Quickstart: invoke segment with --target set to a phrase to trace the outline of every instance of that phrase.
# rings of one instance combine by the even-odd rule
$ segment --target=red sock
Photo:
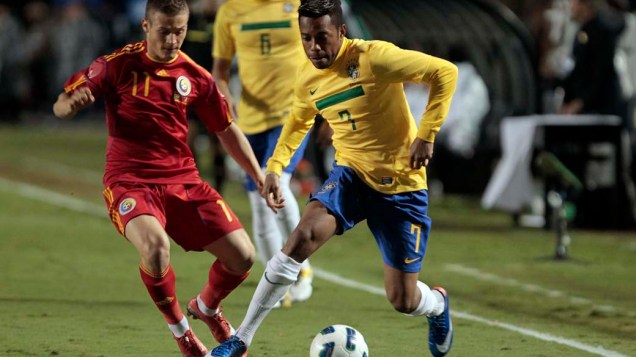
[[[227,270],[219,260],[216,260],[209,270],[209,279],[200,294],[200,296],[205,305],[210,309],[215,309],[219,307],[221,301],[226,297],[244,281],[249,275],[249,271],[242,275],[238,275]]]
[[[184,316],[176,298],[176,277],[171,265],[169,264],[163,272],[158,276],[154,275],[141,265],[139,267],[140,274],[143,282],[156,305],[163,315],[168,324],[176,324],[180,322]]]

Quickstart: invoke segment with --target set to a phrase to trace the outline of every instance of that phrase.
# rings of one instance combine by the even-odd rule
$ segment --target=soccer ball
[[[352,327],[345,325],[333,325],[324,329],[313,338],[310,349],[310,357],[369,357],[368,347],[362,334]]]

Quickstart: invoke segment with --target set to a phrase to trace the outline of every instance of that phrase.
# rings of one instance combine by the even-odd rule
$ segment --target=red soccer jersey
[[[191,106],[210,132],[220,131],[228,127],[232,121],[224,97],[220,94],[210,73],[180,51],[176,58],[169,62],[156,62],[147,55],[146,41],[132,43],[111,54],[98,58],[88,67],[74,74],[65,84],[65,92],[70,94],[79,87],[87,86],[95,96],[104,96],[109,136],[106,152],[106,162],[104,184],[108,186],[115,182],[136,182],[165,184],[174,183],[199,183],[200,178],[192,153],[186,143],[188,124],[186,115],[187,107]]]

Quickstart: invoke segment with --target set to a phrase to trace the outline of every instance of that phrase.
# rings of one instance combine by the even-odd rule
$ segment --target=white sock
[[[262,263],[265,264],[278,252],[283,248],[284,239],[279,230],[276,215],[267,205],[265,201],[257,191],[249,191],[248,194],[250,201],[252,212],[253,239],[255,243],[258,256]]]
[[[190,328],[187,318],[184,316],[182,320],[179,323],[175,324],[168,324],[168,326],[171,331],[175,337],[179,338],[183,336]]]
[[[200,295],[197,295],[197,305],[199,309],[204,315],[208,316],[212,316],[219,312],[219,309],[211,309],[207,307],[200,297]]]
[[[431,291],[435,296],[437,300],[437,303],[435,307],[428,316],[438,316],[444,312],[445,307],[445,303],[444,296],[437,290],[431,290]]]
[[[432,290],[424,283],[420,281],[417,281],[417,286],[421,293],[421,299],[417,308],[412,312],[404,315],[411,316],[419,316],[423,315],[430,316],[436,316],[441,314],[444,310],[444,299],[442,295],[436,290]]]
[[[236,336],[242,340],[246,345],[250,345],[257,329],[276,303],[281,300],[291,285],[296,279],[302,265],[280,251],[267,263],[265,271],[259,282],[251,301],[245,317],[237,331]]]
[[[283,237],[283,241],[286,241],[298,224],[300,220],[300,212],[297,200],[290,187],[291,173],[283,172],[280,178],[280,186],[282,194],[282,197],[285,201],[285,207],[279,210],[278,214],[276,216],[280,231]]]

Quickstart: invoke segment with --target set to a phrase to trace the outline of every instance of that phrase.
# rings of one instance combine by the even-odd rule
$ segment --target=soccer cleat
[[[244,342],[237,337],[233,335],[232,337],[212,350],[209,356],[212,357],[242,357],[247,356],[247,347]]]
[[[218,312],[212,316],[207,316],[198,308],[197,297],[193,297],[188,303],[186,308],[188,316],[190,316],[194,319],[200,320],[208,326],[213,336],[217,342],[221,343],[229,339],[235,332],[234,328],[231,325],[225,318],[220,307]]]
[[[312,284],[313,278],[313,272],[310,267],[306,267],[301,269],[297,280],[290,288],[291,298],[292,302],[300,302],[305,301],[311,297],[313,290]]]
[[[432,290],[436,290],[441,293],[444,298],[444,302],[445,304],[443,312],[437,316],[431,316],[427,317],[429,324],[429,349],[434,357],[441,357],[446,355],[450,350],[453,340],[453,331],[449,306],[449,299],[447,293],[443,287],[433,287]]]
[[[203,357],[207,352],[206,348],[196,336],[192,330],[189,328],[183,336],[175,339],[182,353],[183,357]]]

